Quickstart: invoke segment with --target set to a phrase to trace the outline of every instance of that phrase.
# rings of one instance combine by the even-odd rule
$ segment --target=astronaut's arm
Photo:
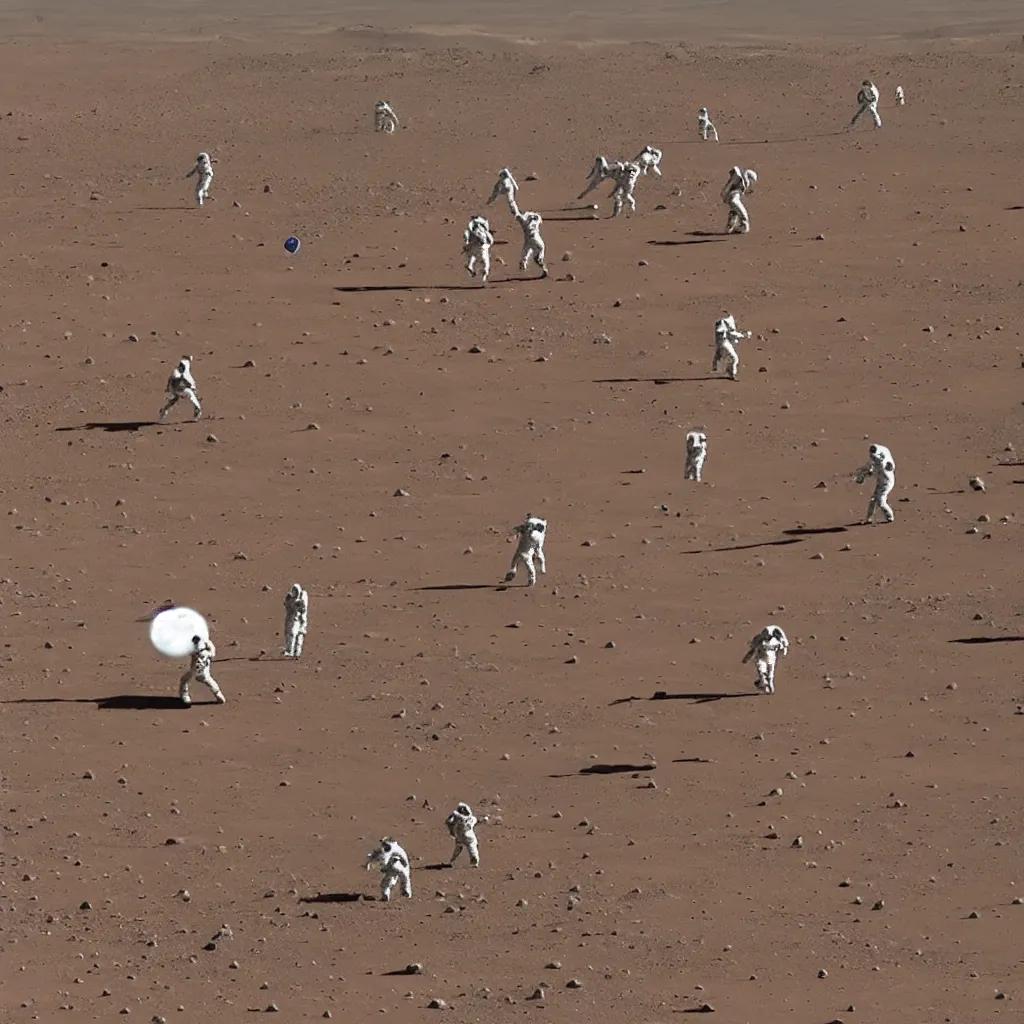
[[[187,179],[197,174],[199,169],[198,164],[195,164],[192,168],[185,176],[186,180]]]
[[[756,645],[751,645],[751,647],[743,658],[741,663],[744,664],[748,663],[754,656],[756,651]]]
[[[873,465],[869,463],[858,468],[855,472],[855,477],[858,484],[863,483],[865,479],[873,475],[874,471]]]

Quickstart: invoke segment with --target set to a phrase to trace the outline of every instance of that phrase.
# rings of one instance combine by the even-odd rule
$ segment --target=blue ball
[[[301,244],[299,238],[292,236],[284,241],[284,249],[291,254],[295,254],[299,249]]]

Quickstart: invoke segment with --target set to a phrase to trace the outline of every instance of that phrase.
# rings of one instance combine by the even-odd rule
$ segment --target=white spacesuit
[[[309,600],[308,593],[296,582],[284,597],[285,615],[284,638],[284,657],[301,657],[305,637],[308,630],[308,616]]]
[[[520,268],[525,272],[531,260],[541,269],[543,278],[549,276],[545,261],[545,244],[540,232],[543,221],[541,215],[535,212],[521,212],[513,205],[513,213],[523,232],[524,240]]]
[[[888,497],[894,488],[895,480],[895,462],[890,450],[883,445],[871,444],[869,448],[869,462],[857,470],[855,475],[857,483],[861,484],[870,476],[875,476],[875,487],[867,511],[865,522],[871,523],[876,509],[881,509],[888,524],[894,521],[894,513],[888,502]]]
[[[903,88],[901,85],[897,85],[895,89],[895,100],[897,105],[905,105],[905,93]]]
[[[510,569],[503,580],[507,583],[513,581],[517,573],[519,562],[525,566],[528,574],[528,583],[531,587],[536,584],[538,567],[541,573],[546,573],[546,563],[544,549],[547,525],[546,520],[528,514],[524,522],[512,528],[511,532],[519,537]]]
[[[166,389],[169,397],[159,414],[160,419],[164,419],[171,408],[181,400],[188,400],[194,408],[194,419],[200,419],[202,411],[197,392],[197,386],[191,371],[191,356],[185,356],[179,362],[172,372],[167,382]]]
[[[208,153],[202,152],[198,154],[196,163],[186,176],[186,179],[197,175],[197,180],[195,196],[197,207],[202,207],[209,194],[209,190],[213,179],[213,171],[211,159]]]
[[[227,701],[210,672],[212,662],[216,655],[216,648],[210,640],[204,640],[199,636],[194,636],[192,640],[193,646],[189,668],[180,680],[179,695],[181,702],[188,708],[192,703],[188,685],[193,681],[203,684],[209,688],[217,703],[223,704]]]
[[[708,439],[706,433],[699,431],[691,431],[686,434],[686,458],[684,478],[688,480],[701,481],[702,470],[708,453]]]
[[[761,693],[772,695],[775,691],[775,670],[779,655],[787,656],[790,642],[782,629],[774,625],[768,625],[752,638],[749,649],[741,662],[745,664],[754,658],[758,676],[756,687]]]
[[[740,360],[735,345],[741,341],[752,337],[752,332],[738,330],[733,316],[729,315],[716,321],[715,326],[715,351],[713,361],[712,372],[716,372],[721,361],[725,361],[729,375],[732,380],[737,379]]]
[[[642,174],[647,175],[649,170],[656,175],[661,177],[660,164],[662,157],[662,151],[648,144],[637,156],[632,162],[638,165],[641,169]]]
[[[398,117],[388,102],[382,100],[375,103],[374,114],[374,121],[375,131],[382,131],[388,133],[394,133],[396,129],[400,126]]]
[[[402,894],[408,898],[412,897],[411,875],[410,862],[407,854],[399,844],[389,837],[383,837],[378,846],[367,857],[365,870],[370,870],[375,863],[379,864],[381,875],[381,900],[389,902],[391,891],[396,884],[400,882]]]
[[[481,216],[474,216],[470,221],[464,233],[464,243],[462,251],[467,257],[466,269],[471,277],[475,277],[477,272],[476,265],[479,260],[483,284],[487,284],[490,268],[490,248],[494,243],[494,238],[487,220]]]
[[[743,170],[738,167],[733,167],[730,172],[728,181],[722,191],[721,196],[723,203],[728,206],[729,210],[725,234],[736,233],[747,233],[750,228],[749,214],[743,202],[743,196],[752,191],[757,181],[757,174],[752,170]]]
[[[494,186],[490,197],[487,201],[487,205],[491,205],[499,196],[504,195],[510,201],[510,206],[514,205],[519,186],[511,172],[508,168],[502,168]]]
[[[468,852],[471,865],[475,867],[480,867],[478,840],[475,831],[478,820],[467,803],[459,803],[453,812],[447,817],[446,822],[447,829],[455,844],[453,852],[449,863],[453,865],[456,860],[464,849]]]
[[[635,186],[642,172],[640,164],[633,162],[623,162],[609,163],[605,157],[597,156],[593,165],[586,187],[576,199],[582,199],[606,180],[613,180],[614,186],[611,196],[613,203],[613,216],[619,216],[625,203],[629,203],[630,211],[635,211],[636,205],[634,195]]]
[[[702,107],[698,112],[698,130],[703,141],[708,141],[710,135],[716,143],[719,141],[718,133],[710,118],[707,108]]]
[[[876,129],[882,127],[882,122],[877,109],[880,96],[878,89],[870,80],[864,80],[857,96],[859,106],[850,123],[852,128],[863,114],[870,112]]]

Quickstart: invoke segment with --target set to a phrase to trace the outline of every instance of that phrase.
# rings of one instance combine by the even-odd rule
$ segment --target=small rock
[[[982,478],[973,475],[969,480],[969,484],[972,490],[979,492],[986,492],[986,486]]]
[[[419,963],[411,963],[405,967],[405,973],[411,975],[421,975],[423,972],[423,965]]]
[[[566,984],[566,988],[573,989],[580,989],[583,987],[583,983],[577,979],[574,978],[569,980]]]
[[[976,911],[972,911],[967,915],[968,919],[979,919],[980,915]]]
[[[248,359],[243,363],[243,368],[253,368],[257,365],[252,359]]]
[[[473,354],[482,354],[485,350],[477,344],[475,344],[470,347],[468,351]]]
[[[817,973],[817,977],[820,979],[824,979],[828,977],[828,972],[824,969],[820,969]]]
[[[552,961],[545,964],[545,969],[552,970],[558,970],[562,969],[562,963],[559,961]]]
[[[138,343],[139,339],[137,335],[133,334],[130,334],[127,339],[130,343]]]
[[[305,429],[308,431],[318,431],[321,429],[318,423],[314,422],[310,422]]]
[[[79,909],[83,911],[88,911],[92,909],[92,904],[88,901],[84,901],[80,904]]]
[[[405,497],[409,496],[409,492],[402,488],[398,488],[393,495],[395,497]]]
[[[438,1010],[445,1010],[447,1003],[442,999],[433,998],[428,1002],[428,1008]]]
[[[815,240],[824,241],[825,239],[825,235],[819,233],[819,234],[815,236]]]
[[[211,433],[206,436],[206,441],[212,443],[219,443],[219,438],[215,435]]]

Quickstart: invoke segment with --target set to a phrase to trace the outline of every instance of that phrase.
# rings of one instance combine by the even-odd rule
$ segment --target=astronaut
[[[520,269],[525,272],[531,260],[541,269],[543,278],[549,276],[545,261],[545,244],[539,230],[543,222],[540,214],[535,212],[521,212],[511,203],[515,219],[523,230],[524,240]]]
[[[752,336],[752,332],[738,330],[733,316],[729,315],[716,321],[715,326],[715,350],[712,368],[712,372],[716,372],[720,362],[725,361],[730,379],[736,381],[740,361],[735,345],[744,339],[748,339]]]
[[[718,133],[710,118],[707,108],[702,107],[698,112],[698,130],[703,141],[708,141],[709,135],[717,143],[719,140]]]
[[[752,638],[749,649],[742,661],[744,665],[754,658],[758,676],[756,687],[762,694],[773,694],[775,690],[775,671],[778,655],[787,656],[790,642],[782,629],[774,625],[768,625]]]
[[[656,176],[661,176],[660,165],[662,157],[662,151],[648,144],[637,156],[632,162],[640,166],[642,174],[647,175],[648,171],[653,172]]]
[[[750,226],[749,215],[743,202],[743,196],[752,191],[757,181],[757,174],[752,170],[742,170],[738,167],[733,167],[730,172],[729,178],[721,194],[722,201],[729,209],[726,230],[725,234],[749,232]]]
[[[587,186],[576,199],[582,199],[606,180],[613,180],[614,186],[611,196],[613,203],[613,216],[619,216],[625,203],[629,204],[631,213],[635,211],[636,205],[633,193],[637,182],[642,172],[641,164],[634,162],[622,162],[610,163],[602,156],[596,157],[589,176]]]
[[[546,563],[544,551],[547,524],[545,520],[528,513],[524,522],[512,528],[512,534],[516,534],[519,538],[510,569],[504,578],[504,582],[509,583],[515,579],[520,561],[525,566],[528,574],[528,585],[532,586],[536,584],[538,567],[541,573],[546,573]],[[537,563],[535,568],[535,558]]]
[[[905,93],[903,88],[901,85],[897,85],[895,89],[895,100],[897,105],[901,106],[905,105]]]
[[[194,419],[198,420],[203,415],[197,392],[197,386],[191,371],[191,356],[185,356],[179,362],[172,372],[167,382],[166,390],[169,397],[159,414],[160,419],[164,419],[171,408],[181,400],[186,399],[192,404],[194,412]]]
[[[309,600],[308,593],[298,583],[294,583],[284,598],[285,614],[284,639],[284,657],[301,657],[305,637],[308,629],[308,616]]]
[[[694,430],[686,433],[686,458],[684,479],[700,482],[703,467],[708,451],[708,439],[706,433]]]
[[[378,846],[367,857],[365,870],[370,870],[375,863],[379,864],[381,875],[381,901],[389,901],[391,892],[396,883],[400,883],[403,896],[411,898],[412,892],[409,856],[398,843],[389,837],[383,837]]]
[[[209,639],[204,640],[199,636],[192,636],[193,649],[189,668],[180,680],[179,697],[185,707],[191,707],[192,701],[189,691],[189,683],[193,681],[207,685],[218,704],[226,704],[226,699],[210,672],[211,665],[216,655],[216,648]]]
[[[482,275],[482,283],[487,284],[490,268],[490,248],[494,243],[494,238],[487,220],[481,216],[474,216],[470,221],[464,233],[464,243],[462,251],[467,257],[466,269],[471,277],[476,277],[477,270],[476,265],[479,260]]]
[[[374,121],[375,131],[383,131],[387,133],[393,133],[400,125],[399,119],[390,105],[387,101],[382,100],[375,103],[374,114]]]
[[[478,867],[480,863],[479,856],[478,839],[474,830],[479,821],[468,804],[460,802],[455,809],[446,819],[447,829],[455,844],[449,863],[452,866],[464,848],[468,852],[471,866]]]
[[[862,115],[869,111],[874,121],[874,127],[877,129],[882,127],[882,121],[879,115],[877,107],[880,96],[878,89],[870,80],[864,80],[857,95],[857,99],[859,106],[850,123],[850,127],[853,127]]]
[[[197,176],[196,190],[195,194],[197,207],[202,207],[205,201],[209,196],[209,191],[213,178],[212,162],[208,153],[202,152],[198,154],[196,163],[186,176],[186,180],[193,176]]]
[[[509,201],[511,207],[515,207],[515,201],[519,186],[511,172],[508,168],[502,168],[493,189],[490,197],[487,201],[487,205],[491,205],[498,197],[502,195],[506,196]]]
[[[869,462],[855,472],[856,482],[861,485],[870,475],[875,477],[874,490],[868,506],[865,523],[871,523],[876,509],[881,509],[887,523],[893,523],[895,516],[888,502],[888,497],[894,488],[895,480],[895,462],[889,449],[883,445],[871,444],[869,448]]]

